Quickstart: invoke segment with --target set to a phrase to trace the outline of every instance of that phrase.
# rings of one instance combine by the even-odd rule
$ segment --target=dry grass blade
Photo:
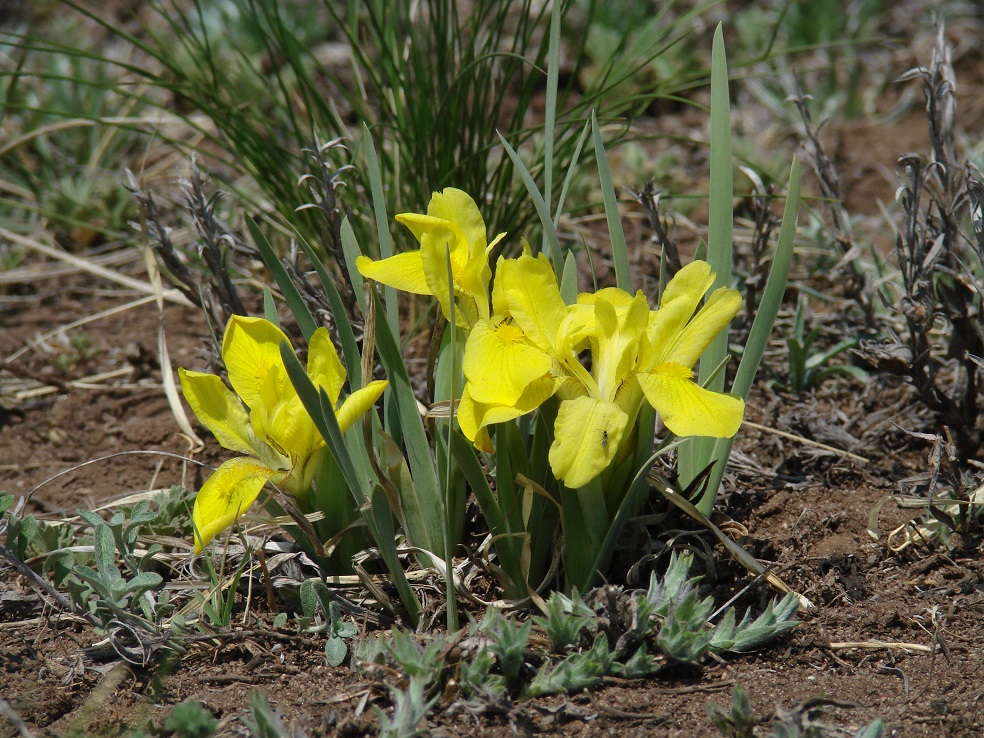
[[[71,264],[81,270],[139,292],[154,295],[155,291],[151,284],[131,278],[100,266],[88,260],[48,246],[34,239],[25,237],[4,228],[0,228],[0,236],[23,247],[29,248],[53,259]],[[193,307],[192,303],[177,290],[171,289],[163,293],[164,299],[177,304]]]
[[[184,434],[190,439],[194,446],[189,453],[195,453],[204,449],[204,443],[195,432],[181,402],[170,360],[165,334],[163,307],[164,293],[160,273],[151,247],[145,243],[142,250],[150,282],[154,289],[159,314],[158,331],[158,352],[162,383],[173,417]]]
[[[924,652],[928,653],[932,651],[931,647],[920,644],[900,642],[887,642],[876,640],[867,640],[869,641],[847,642],[831,642],[829,645],[830,648],[839,650],[844,649],[864,649],[913,651]]]
[[[1,361],[0,366],[10,364],[28,352],[37,348],[50,338],[92,322],[115,316],[129,309],[136,308],[154,301],[158,298],[154,294],[146,297],[137,299],[122,305],[92,314],[53,329],[39,336]]]
[[[870,462],[868,459],[859,455],[797,435],[766,426],[761,425],[747,420],[743,420],[741,425],[757,430],[775,435],[809,446],[821,449],[837,455],[845,457],[866,465]]]
[[[83,268],[78,265],[69,263],[60,263],[54,264],[49,262],[43,265],[23,267],[8,270],[0,273],[0,285],[14,285],[60,278],[80,272]],[[130,249],[111,252],[90,257],[88,261],[90,265],[101,267],[119,266],[136,260],[137,256],[136,252]]]

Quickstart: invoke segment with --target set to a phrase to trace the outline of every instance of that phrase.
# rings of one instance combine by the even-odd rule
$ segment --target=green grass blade
[[[265,264],[283,293],[289,307],[305,339],[309,340],[316,329],[317,324],[295,285],[266,237],[252,218],[247,216],[246,223],[249,230]]]
[[[552,201],[554,140],[560,60],[561,2],[555,2],[552,7],[547,58],[547,81],[544,126],[543,132],[544,138],[543,160],[544,166],[544,186],[543,193],[548,206]],[[543,241],[543,250],[548,248],[546,229],[544,230]]]
[[[616,194],[613,186],[604,146],[596,116],[592,111],[591,122],[594,147],[605,210],[615,268],[617,286],[631,294],[633,290],[631,273],[628,260],[627,249],[617,202]]]
[[[548,207],[533,178],[529,171],[518,154],[500,133],[499,138],[510,159],[513,163],[529,193],[541,222],[548,247],[548,255],[556,271],[563,261],[561,249],[555,226]]]
[[[581,151],[591,129],[591,120],[586,120],[576,143],[559,196],[554,217],[554,222],[555,230],[559,225],[560,218],[562,214],[565,201],[571,184],[578,169],[579,160]]]
[[[794,157],[790,171],[782,224],[772,265],[731,390],[742,397],[747,398],[771,334],[786,288],[795,238],[800,197],[800,167],[798,158]],[[735,439],[716,439],[712,456],[716,463],[709,477],[706,490],[696,506],[705,515],[709,515],[713,507],[728,458]]]
[[[564,265],[563,272],[560,282],[560,290],[562,298],[565,304],[572,305],[576,302],[578,283],[578,273],[577,260],[573,252],[568,252]]]
[[[342,222],[340,233],[344,259],[350,283],[355,294],[358,306],[363,316],[367,314],[365,299],[363,288],[364,279],[356,266],[358,256],[363,255],[353,228],[348,217],[345,217]]]
[[[263,314],[266,319],[279,327],[280,323],[275,301],[274,297],[268,285],[264,284],[262,288],[263,306]]]
[[[341,431],[332,404],[324,389],[318,390],[313,384],[291,348],[285,341],[280,348],[288,375],[304,406],[324,439],[344,478],[357,509],[363,509],[366,503],[370,503],[369,514],[364,514],[367,526],[377,546],[412,621],[419,619],[420,604],[406,579],[395,545],[395,532],[392,527],[392,514],[388,505],[381,511],[376,490],[382,490],[377,484],[373,491],[367,491],[364,485],[371,479],[359,475]]]
[[[731,285],[732,269],[733,195],[729,84],[722,27],[719,23],[715,32],[712,49],[710,133],[710,176],[707,260],[716,276],[712,289]],[[700,358],[699,383],[715,392],[723,391],[725,382],[723,373],[708,383],[712,371],[728,357],[728,330],[723,330],[711,343]],[[681,485],[687,486],[709,461],[714,449],[715,439],[695,438],[693,442],[694,464],[680,467]]]
[[[380,258],[384,259],[394,255],[394,250],[386,209],[386,201],[379,161],[372,136],[367,126],[363,123],[363,142],[370,185],[370,189],[380,253]],[[384,297],[386,309],[386,318],[393,336],[400,336],[398,304],[395,289],[384,286]]]
[[[425,519],[419,527],[429,535],[424,541],[413,541],[417,545],[436,553],[444,550],[443,535],[443,497],[429,443],[417,405],[415,396],[399,346],[386,321],[377,317],[375,329],[375,341],[381,363],[390,382],[387,391],[391,393],[400,425],[400,433],[407,449],[407,457],[415,487]]]
[[[352,392],[364,386],[361,371],[361,357],[356,338],[343,301],[333,279],[307,240],[300,232],[295,232],[297,241],[313,265],[324,290],[331,309],[342,350],[348,375],[348,382]]]

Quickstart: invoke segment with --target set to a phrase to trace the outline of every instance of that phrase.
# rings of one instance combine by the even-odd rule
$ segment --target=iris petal
[[[424,272],[422,259],[419,251],[410,251],[377,261],[372,260],[364,256],[357,257],[356,264],[358,270],[362,276],[393,288],[415,294],[426,295],[432,294]]]
[[[742,299],[738,291],[722,287],[712,293],[707,302],[677,335],[676,340],[665,349],[664,360],[669,360],[691,368],[714,339],[728,324],[741,308]]]
[[[659,365],[649,372],[638,374],[638,380],[648,400],[661,416],[666,427],[678,436],[702,436],[724,438],[733,436],[740,427],[744,410],[744,401],[736,395],[715,392],[702,388],[691,379],[692,371],[680,365],[665,364]]]
[[[190,371],[180,368],[179,373],[183,395],[200,422],[208,428],[223,447],[240,453],[255,454],[259,443],[249,424],[249,417],[239,398],[229,390],[219,377],[213,374]]]
[[[194,506],[193,517],[195,528],[195,554],[199,553],[210,540],[228,527],[253,504],[266,482],[279,472],[256,460],[244,457],[237,457],[223,463],[207,480],[197,494]]]
[[[346,371],[340,360],[327,330],[323,327],[319,327],[312,336],[309,345],[307,364],[307,374],[316,387],[324,387],[334,406],[337,402],[346,377]]]
[[[615,403],[596,400],[589,397],[580,397],[561,403],[555,423],[555,437],[549,451],[549,462],[554,475],[572,489],[583,487],[608,467],[614,457],[629,419],[625,412]]]
[[[375,380],[347,397],[337,412],[337,417],[340,428],[344,433],[360,416],[370,409],[383,392],[388,384],[387,380]]]
[[[560,293],[555,273],[542,253],[537,258],[525,254],[516,259],[500,259],[493,289],[493,304],[504,307],[533,344],[548,352],[552,352],[557,334],[564,320],[567,310]]]
[[[227,369],[230,385],[252,411],[258,404],[261,393],[269,375],[274,374],[276,386],[281,388],[289,384],[280,350],[280,344],[288,339],[279,327],[264,319],[234,315],[227,325],[223,339],[222,356]]]
[[[467,341],[463,362],[463,370],[471,388],[472,397],[479,402],[511,405],[518,400],[528,385],[549,372],[553,363],[549,355],[529,344],[519,327],[509,321],[502,321],[497,325],[485,320],[475,323]]]

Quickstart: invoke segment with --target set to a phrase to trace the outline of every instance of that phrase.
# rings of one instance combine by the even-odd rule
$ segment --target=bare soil
[[[820,698],[834,701],[824,719],[852,731],[880,716],[892,736],[980,736],[984,730],[984,647],[984,571],[979,552],[912,546],[897,554],[886,548],[884,533],[911,516],[887,503],[879,520],[882,537],[876,542],[867,530],[871,510],[895,490],[898,480],[925,470],[928,445],[900,429],[938,432],[908,387],[895,380],[874,375],[866,386],[835,378],[807,394],[778,393],[760,382],[749,403],[748,420],[771,430],[743,429],[727,480],[726,511],[749,530],[743,544],[817,607],[802,613],[802,625],[761,652],[711,661],[698,671],[671,670],[656,678],[632,681],[609,678],[591,693],[518,702],[503,711],[481,713],[460,704],[452,690],[428,719],[430,735],[702,736],[715,734],[704,708],[708,700],[728,705],[733,684],[745,686],[762,727],[778,713]],[[190,450],[165,399],[157,358],[158,309],[150,302],[39,341],[38,337],[71,321],[143,297],[85,273],[47,278],[48,261],[29,256],[36,277],[0,292],[0,361],[27,346],[32,348],[0,367],[0,489],[32,497],[27,512],[52,519],[95,508],[132,492],[199,483],[194,467],[161,452],[181,456]],[[326,666],[323,640],[272,627],[273,615],[257,597],[244,623],[240,609],[230,633],[192,645],[184,657],[145,669],[85,657],[81,649],[98,640],[82,621],[45,605],[15,571],[4,565],[0,573],[0,695],[35,735],[113,735],[133,726],[160,728],[172,706],[190,697],[202,701],[221,722],[221,735],[239,734],[251,691],[263,690],[288,724],[315,736],[376,735],[379,723],[369,705],[389,706],[385,690],[349,668]],[[885,176],[902,152],[924,146],[926,118],[914,113],[891,123],[856,122],[828,129],[832,153],[846,174],[846,197],[853,211],[877,217],[876,199],[891,203],[895,186]],[[169,303],[162,312],[173,366],[202,366],[198,352],[207,329],[198,311]],[[748,581],[743,573],[722,559],[707,585],[723,602]],[[739,602],[759,608],[774,594],[758,587]],[[211,439],[198,460],[215,463],[226,454]],[[77,381],[113,369],[124,373],[79,387]],[[800,283],[831,289],[821,276],[800,275]],[[770,361],[779,374],[785,361],[779,344]],[[144,280],[138,261],[119,270]],[[825,450],[773,430],[840,449]],[[815,321],[838,320],[836,305]],[[648,234],[638,233],[639,250],[648,249]],[[1,725],[0,735],[18,735],[13,725]],[[47,394],[24,394],[44,386]]]

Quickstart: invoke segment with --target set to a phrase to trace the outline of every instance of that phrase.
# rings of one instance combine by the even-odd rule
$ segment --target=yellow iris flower
[[[744,411],[744,400],[736,395],[715,392],[704,389],[694,381],[692,368],[711,342],[728,324],[742,306],[741,296],[737,291],[721,287],[714,291],[703,306],[697,311],[698,303],[713,283],[714,277],[707,262],[695,261],[681,269],[666,286],[659,309],[653,313],[648,332],[654,353],[648,366],[641,366],[637,378],[647,399],[660,414],[666,427],[678,436],[732,437],[739,429]]]
[[[307,494],[326,444],[290,382],[279,348],[287,338],[281,329],[265,319],[235,316],[227,324],[221,349],[232,391],[216,375],[179,369],[183,395],[200,421],[212,432],[223,447],[244,454],[221,464],[199,490],[194,505],[195,553],[199,552],[214,536],[228,527],[255,501],[266,482],[272,481],[297,497]],[[323,388],[335,406],[347,376],[325,327],[316,329],[309,343],[307,373],[315,387]],[[386,380],[378,380],[349,395],[335,413],[343,431],[372,406],[386,387]]]
[[[426,214],[407,213],[396,216],[396,220],[408,227],[420,244],[420,250],[402,253],[376,262],[364,256],[357,257],[356,266],[363,276],[397,289],[417,294],[434,296],[439,302],[445,317],[450,320],[450,305],[447,262],[450,255],[457,324],[468,331],[478,319],[489,319],[489,301],[488,286],[491,276],[489,253],[505,234],[500,234],[488,243],[485,223],[474,200],[466,192],[453,188],[447,188],[442,192],[433,194]]]
[[[717,290],[695,316],[694,311],[714,279],[706,262],[695,262],[682,269],[667,286],[661,309],[652,312],[642,292],[631,295],[614,287],[579,296],[577,305],[565,306],[547,258],[524,255],[516,259],[500,260],[492,297],[494,317],[477,322],[466,343],[463,366],[466,382],[457,416],[463,432],[482,450],[492,450],[487,427],[530,412],[556,393],[561,399],[548,458],[555,476],[573,489],[586,485],[612,463],[626,430],[633,426],[642,402],[648,399],[674,434],[728,437],[736,433],[745,407],[740,397],[701,389],[693,380],[692,367],[713,338],[741,308],[739,293],[724,288]],[[590,349],[591,371],[582,366],[580,355]]]

